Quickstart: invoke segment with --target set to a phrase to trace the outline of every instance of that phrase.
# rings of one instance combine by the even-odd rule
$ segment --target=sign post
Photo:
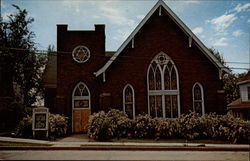
[[[46,136],[48,139],[48,118],[49,112],[48,108],[44,107],[37,107],[39,108],[34,108],[33,110],[33,114],[32,118],[33,120],[32,127],[33,133],[33,137],[35,137],[35,131],[46,131]]]

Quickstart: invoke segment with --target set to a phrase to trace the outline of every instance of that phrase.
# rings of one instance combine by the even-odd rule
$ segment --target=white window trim
[[[165,53],[161,51],[153,58],[148,67],[147,72],[147,86],[148,104],[148,113],[150,116],[150,109],[149,96],[154,95],[162,95],[162,104],[163,110],[162,108],[163,114],[163,118],[166,118],[165,109],[165,95],[177,95],[177,100],[178,112],[178,116],[179,118],[181,114],[180,105],[180,98],[179,81],[179,76],[177,68],[175,64],[169,56]],[[149,76],[148,78],[150,68],[152,63],[157,57],[157,56],[161,54],[165,54],[168,60],[172,63],[174,68],[176,72],[177,86],[177,90],[149,90]],[[161,74],[161,80],[164,80],[164,76],[165,68],[163,70],[160,68],[159,67]],[[162,81],[162,89],[164,89],[164,81]],[[158,64],[157,65],[158,67]]]
[[[91,109],[91,98],[90,100],[91,96],[90,92],[86,84],[82,82],[79,82],[74,88],[73,92],[72,93],[72,110],[76,109],[74,110],[87,109]],[[74,96],[74,94],[77,88],[80,84],[83,84],[87,90],[89,94],[89,96]],[[89,108],[74,108],[74,100],[80,100],[78,99],[85,100],[89,100]]]
[[[192,89],[192,93],[193,107],[193,111],[195,111],[195,109],[194,105],[195,107],[194,102],[195,104],[194,95],[194,88],[197,84],[198,85],[201,91],[201,97],[202,101],[201,99],[202,107],[202,115],[206,114],[205,113],[204,98],[204,94],[203,85],[202,87],[201,83],[197,82],[193,85]]]
[[[125,92],[126,88],[130,87],[132,91],[132,96],[133,106],[132,104],[133,110],[133,119],[135,119],[135,94],[133,86],[130,84],[129,84],[125,85],[125,87],[123,89],[123,112],[126,113],[125,106]]]

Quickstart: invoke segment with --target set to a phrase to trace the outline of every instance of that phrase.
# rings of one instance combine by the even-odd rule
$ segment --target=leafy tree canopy
[[[36,100],[37,95],[42,95],[42,90],[41,81],[43,70],[46,61],[46,56],[38,53],[37,54],[34,40],[35,34],[30,30],[30,26],[35,19],[28,17],[28,13],[25,9],[23,10],[14,4],[13,6],[17,11],[17,12],[8,16],[8,21],[0,23],[0,61],[1,67],[0,74],[5,76],[0,78],[2,83],[0,83],[1,88],[3,91],[0,95],[5,96],[14,97],[15,101],[21,102],[25,105],[29,106],[33,104]]]

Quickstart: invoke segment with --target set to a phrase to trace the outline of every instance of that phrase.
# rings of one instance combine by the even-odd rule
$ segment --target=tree
[[[227,105],[228,104],[232,102],[240,97],[239,90],[239,86],[236,84],[247,74],[245,73],[237,74],[232,73],[225,75],[223,78],[223,88],[225,91]]]
[[[223,80],[223,88],[225,91],[227,105],[228,104],[232,102],[240,97],[239,92],[239,88],[237,84],[246,74],[247,73],[236,74],[232,73],[232,71],[229,73],[224,75]],[[228,68],[225,61],[223,57],[219,52],[219,51],[213,48],[209,48],[210,52],[218,59],[218,61],[226,67]]]
[[[36,96],[42,94],[42,88],[41,84],[43,69],[45,64],[46,56],[40,54],[36,52],[35,43],[33,40],[36,35],[29,29],[30,25],[35,19],[28,17],[28,13],[25,9],[23,10],[14,4],[13,6],[17,11],[17,13],[9,15],[7,22],[1,22],[0,27],[0,51],[1,74],[5,74],[1,81],[1,89],[3,88],[4,93],[0,95],[6,96],[13,97],[14,101],[21,102],[26,106],[31,106],[36,100]]]

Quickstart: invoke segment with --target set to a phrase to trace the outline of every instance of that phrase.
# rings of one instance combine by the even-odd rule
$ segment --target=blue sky
[[[41,50],[46,50],[49,44],[56,46],[56,24],[68,24],[69,30],[94,30],[94,24],[106,24],[106,50],[117,50],[122,43],[154,5],[158,1],[156,0],[75,0],[2,0],[1,6],[3,19],[6,20],[7,15],[16,11],[10,4],[15,4],[29,12],[29,16],[35,19],[30,29],[36,34],[35,42],[37,43],[37,48]],[[219,1],[213,0],[202,0],[198,1],[185,0],[164,1],[176,14],[198,37],[208,48],[212,47],[218,50],[223,56],[228,65],[233,68],[249,68],[250,56],[250,50],[249,46],[250,40],[250,0],[242,0],[238,1],[234,0],[223,0]],[[246,70],[234,70],[234,72],[246,72]]]

